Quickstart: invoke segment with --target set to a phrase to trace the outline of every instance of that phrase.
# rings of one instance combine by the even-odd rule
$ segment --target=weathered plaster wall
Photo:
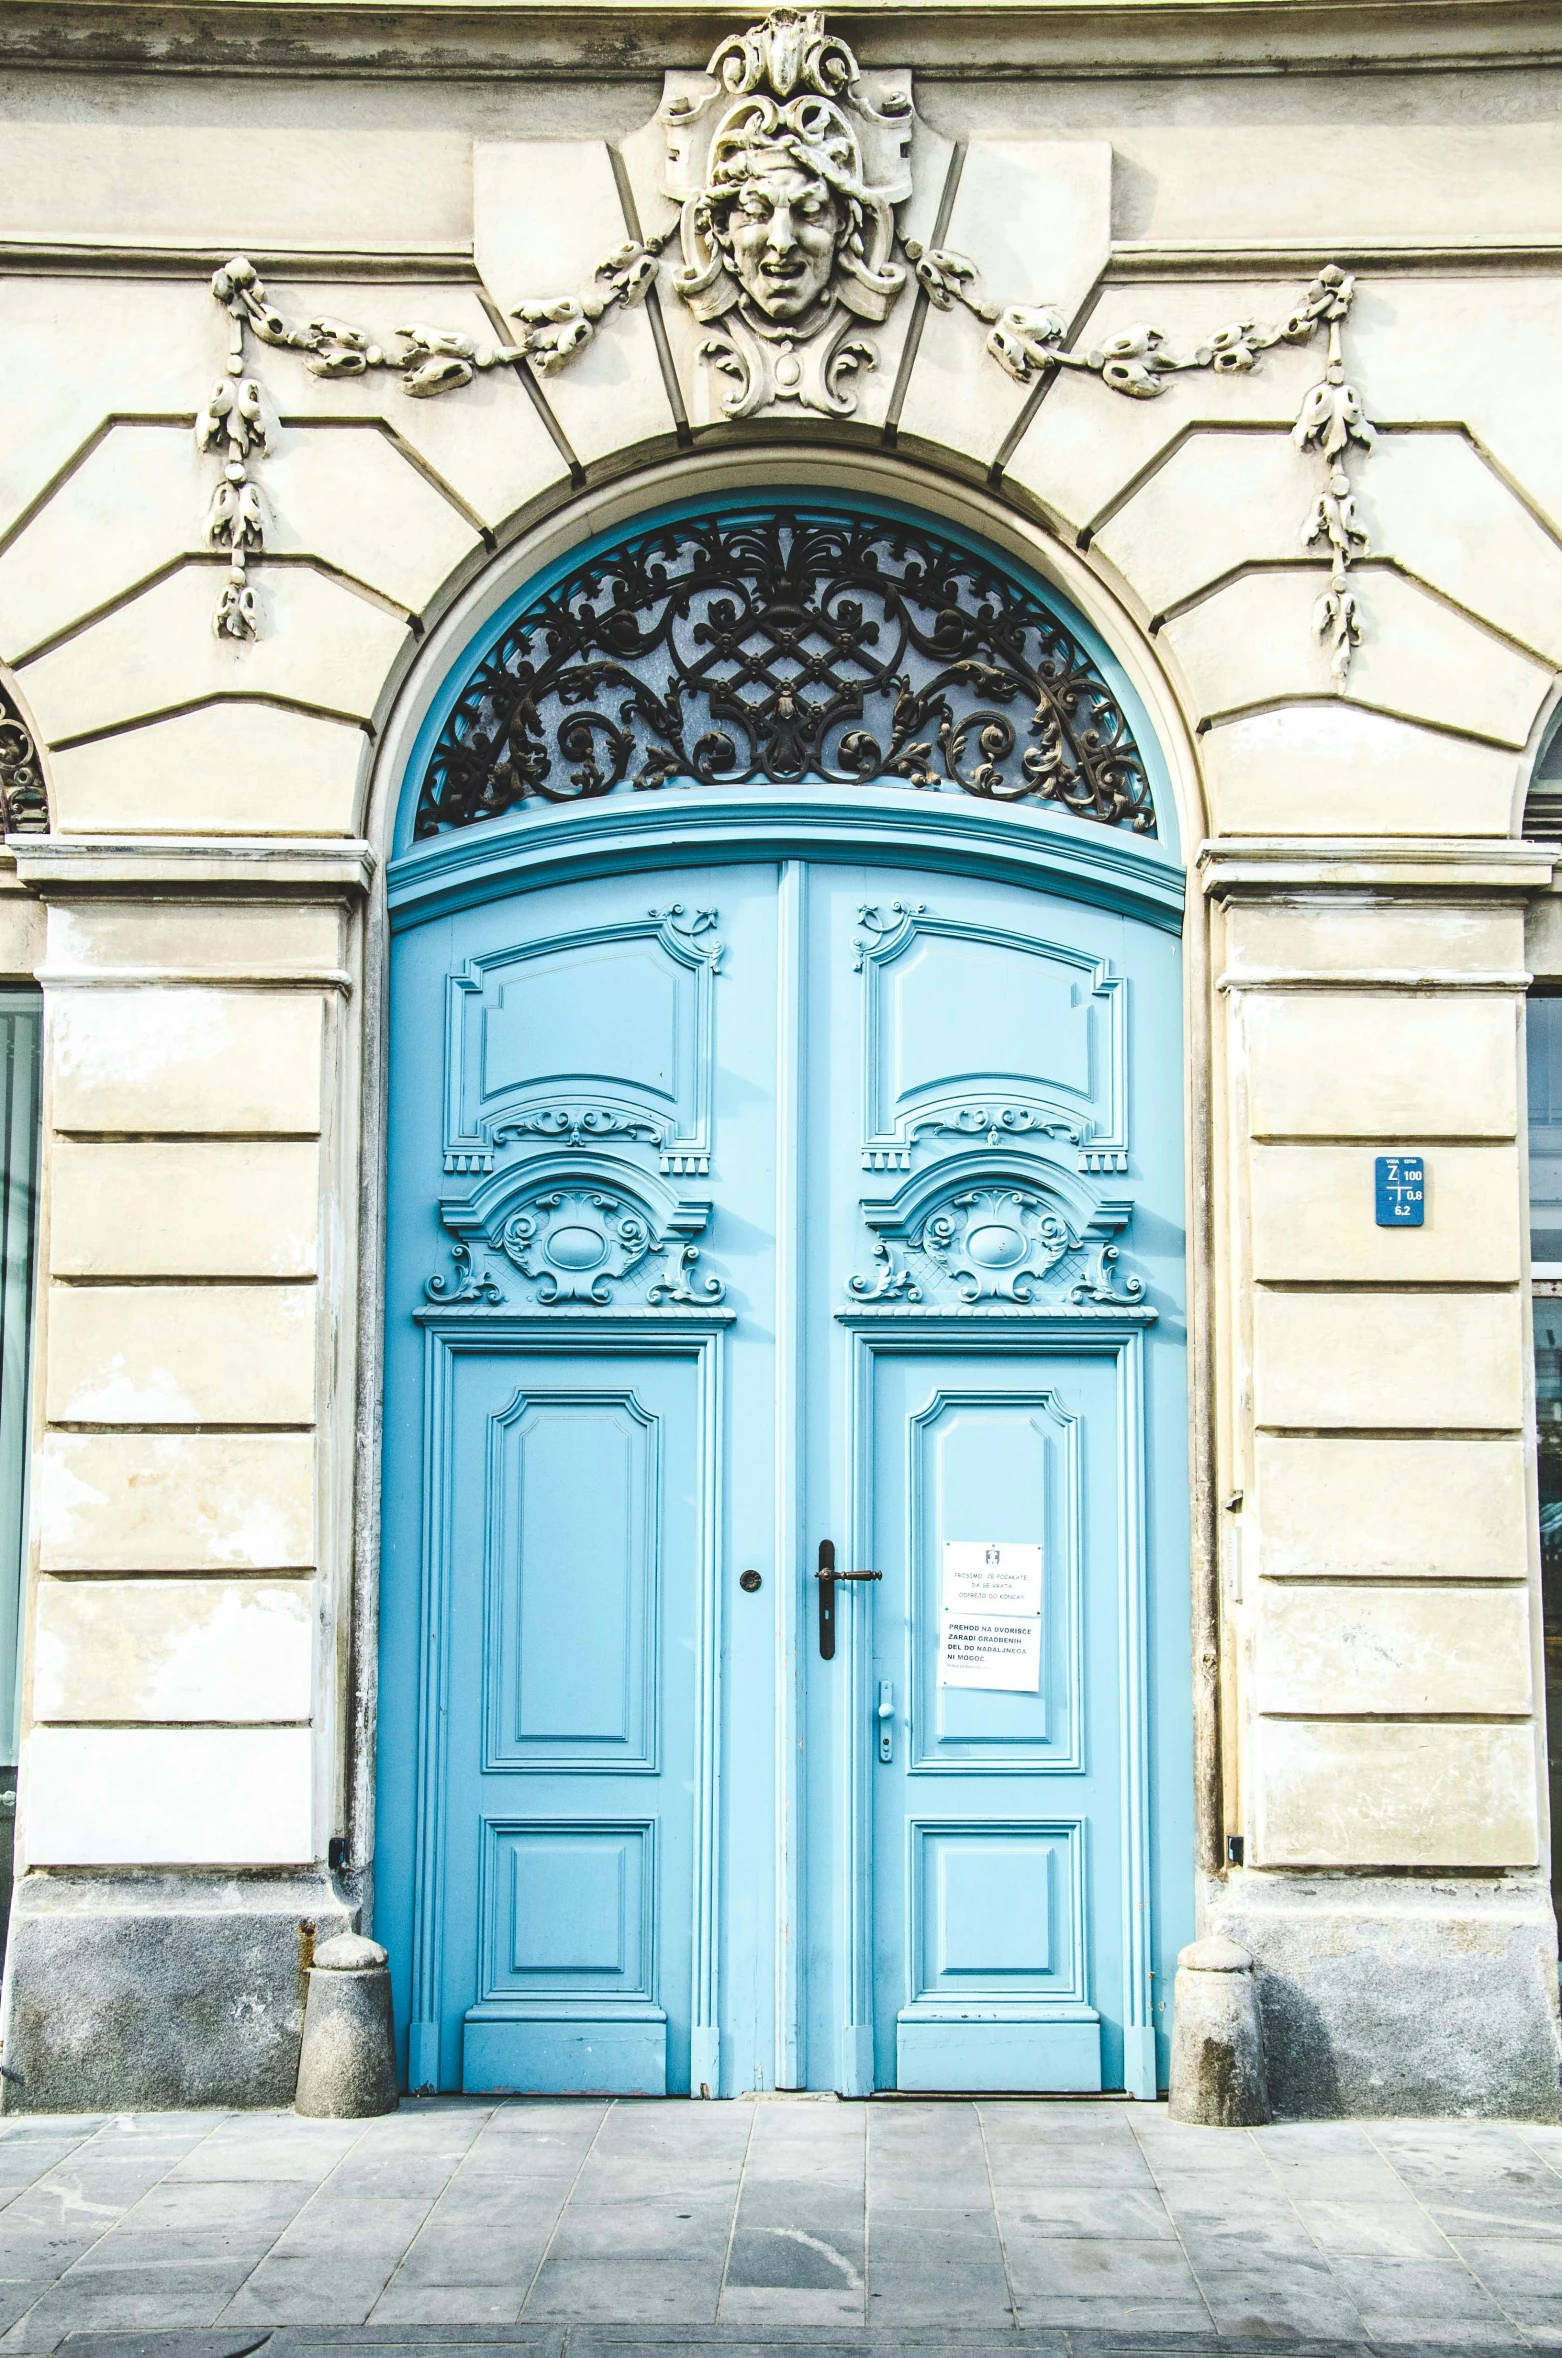
[[[1351,465],[1370,551],[1353,569],[1364,634],[1341,692],[1311,622],[1325,572],[1298,539],[1320,472],[1291,436],[1322,345],[1271,348],[1249,375],[1186,374],[1137,402],[1081,372],[1029,393],[994,368],[974,318],[901,301],[857,419],[719,424],[695,326],[672,300],[616,314],[572,368],[544,381],[499,368],[439,400],[410,400],[390,373],[322,381],[295,351],[252,349],[273,430],[254,642],[213,636],[224,563],[205,544],[215,466],[191,433],[228,351],[211,264],[252,249],[285,316],[495,331],[490,303],[574,286],[627,231],[622,186],[656,227],[646,61],[481,81],[411,66],[378,76],[27,71],[0,97],[0,661],[49,755],[55,840],[27,848],[0,905],[8,972],[39,972],[48,996],[46,1204],[29,1738],[18,1843],[28,1868],[11,1976],[8,2104],[198,2098],[188,2047],[141,2024],[133,2095],[49,2022],[42,1990],[141,1950],[160,1907],[170,1989],[200,1979],[235,1872],[264,1928],[267,2094],[297,2023],[287,1941],[346,1904],[323,1870],[332,1834],[363,1855],[350,1570],[373,1494],[355,1460],[359,1174],[376,1170],[361,1085],[375,1042],[366,832],[382,838],[391,796],[375,750],[470,586],[574,523],[586,487],[742,452],[825,449],[937,507],[958,486],[1085,600],[1159,692],[1185,773],[1184,847],[1209,836],[1189,914],[1195,992],[1195,1310],[1207,1322],[1194,1459],[1227,1502],[1195,1679],[1206,1700],[1205,1910],[1257,1950],[1296,2108],[1554,2110],[1557,2048],[1538,1729],[1522,1154],[1523,910],[1550,861],[1505,844],[1562,654],[1562,190],[1556,61],[1374,72],[1049,71],[1040,17],[1007,15],[997,79],[882,19],[863,48],[876,65],[917,65],[928,231],[955,141],[969,142],[946,233],[1009,299],[1063,299],[1085,344],[1152,320],[1181,351],[1237,317],[1282,318],[1318,264],[1338,255],[1360,274],[1345,360],[1380,438]],[[1428,1227],[1387,1238],[1369,1224],[1372,1154],[1402,1145],[1432,1158]],[[1083,189],[1065,266],[1039,191]],[[1111,150],[1094,229],[1085,152]],[[710,40],[690,32],[668,62],[699,66]],[[1374,12],[1387,47],[1412,10]]]
[[[421,80],[277,72],[129,78],[91,71],[4,74],[0,94],[8,135],[0,178],[6,236],[92,241],[127,232],[139,242],[225,245],[241,228],[250,245],[400,251],[469,247],[473,231],[470,153],[475,140],[628,137],[660,102],[661,71],[646,64],[607,77],[597,56],[539,81],[518,72]],[[1088,73],[1059,71],[1041,51],[1035,19],[1016,34],[1010,17],[1004,72],[990,75],[969,54],[956,77],[941,58],[918,71],[918,112],[945,137],[1108,139],[1116,157],[1112,228],[1116,239],[1208,246],[1276,239],[1310,246],[1330,229],[1352,241],[1533,243],[1562,235],[1557,68],[1554,59],[1464,73],[1373,76],[1341,71],[1152,73],[1127,62]],[[886,23],[845,23],[865,64],[905,66],[927,43]],[[678,41],[677,64],[696,66],[735,17],[711,12],[708,32],[690,27]]]

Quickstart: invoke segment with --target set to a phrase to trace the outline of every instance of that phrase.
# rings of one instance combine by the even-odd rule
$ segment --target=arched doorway
[[[1057,595],[954,529],[869,501],[796,493],[668,510],[559,561],[492,617],[433,703],[410,764],[394,865],[377,1930],[391,1948],[412,2086],[728,2094],[765,2087],[1155,2091],[1172,1956],[1192,1916],[1178,866],[1164,851],[1165,787],[1143,712],[1108,653]]]

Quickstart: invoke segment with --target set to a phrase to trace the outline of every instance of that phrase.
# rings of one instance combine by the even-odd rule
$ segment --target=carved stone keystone
[[[1191,2124],[1226,2127],[1259,2125],[1269,2118],[1261,2030],[1252,1957],[1231,1940],[1216,1935],[1190,1944],[1180,1952],[1176,1977],[1169,2103],[1170,2118]]]
[[[387,1950],[363,1936],[347,1933],[327,1941],[316,1950],[311,1964],[294,2110],[304,2116],[318,2118],[364,2118],[392,2112],[399,2107]]]

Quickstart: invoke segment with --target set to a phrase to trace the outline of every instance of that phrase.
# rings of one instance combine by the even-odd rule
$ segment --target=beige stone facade
[[[8,2106],[286,2098],[296,2045],[298,1928],[372,1922],[386,864],[409,749],[456,653],[548,561],[662,503],[733,488],[823,486],[896,500],[979,536],[1057,586],[1115,654],[1160,736],[1185,866],[1192,1660],[1156,1668],[1194,1694],[1197,1913],[1259,1958],[1276,2097],[1297,2109],[1557,2111],[1558,2066],[1526,1195],[1525,1004],[1533,982],[1562,984],[1553,848],[1520,835],[1562,668],[1562,58],[1550,9],[1513,0],[1344,7],[1293,0],[879,7],[841,18],[866,74],[915,98],[903,240],[971,260],[990,318],[905,280],[845,414],[778,399],[734,420],[672,276],[607,309],[566,366],[503,359],[427,396],[394,367],[311,370],[321,352],[247,336],[269,446],[238,466],[263,501],[263,540],[235,570],[212,504],[230,444],[196,445],[234,327],[211,273],[247,254],[280,318],[526,342],[523,304],[588,288],[603,256],[673,225],[656,110],[745,19],[711,8],[462,7],[149,9],[24,0],[0,24],[0,686],[35,743],[48,819],[9,836],[0,923],[4,978],[42,987],[45,1049],[21,1776],[5,2053]],[[1297,422],[1328,373],[1328,326],[1116,391],[1099,355],[1196,357],[1231,322],[1283,323],[1327,264],[1353,277],[1334,375],[1377,431],[1345,441],[1346,490]],[[1399,1235],[1370,1221],[1373,1158],[1409,1147],[1433,1172],[1425,1227]],[[149,1987],[220,2024],[199,2065],[135,2007]],[[1025,314],[1044,357],[1021,382],[988,349],[999,314]],[[254,595],[254,635],[213,630],[226,589]],[[94,2006],[128,2028],[116,2063],[93,2038]]]

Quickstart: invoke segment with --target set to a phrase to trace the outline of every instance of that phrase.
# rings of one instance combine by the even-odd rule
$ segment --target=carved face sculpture
[[[761,159],[741,183],[726,218],[734,272],[751,302],[768,318],[783,325],[803,319],[829,287],[845,223],[840,199],[822,177],[775,153]]]
[[[673,288],[697,319],[716,330],[701,352],[735,381],[721,401],[727,417],[748,416],[778,399],[844,417],[855,405],[842,381],[872,358],[854,323],[883,321],[906,284],[907,270],[894,259],[895,205],[911,192],[901,153],[910,130],[817,88],[782,99],[770,90],[741,89],[706,134],[696,107],[670,118],[668,194],[680,192],[683,267],[674,273]],[[890,178],[867,179],[862,128],[868,129],[876,170],[890,147]]]

